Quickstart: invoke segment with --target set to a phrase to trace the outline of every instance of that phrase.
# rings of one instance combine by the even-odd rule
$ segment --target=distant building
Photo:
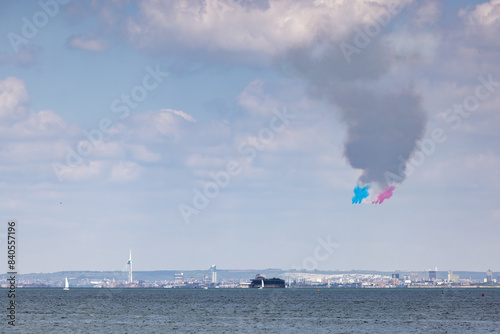
[[[491,270],[488,270],[486,273],[487,276],[486,281],[486,282],[490,283],[493,282],[492,275],[493,277],[493,274]]]
[[[437,276],[436,275],[437,271],[435,270],[429,270],[428,273],[430,282],[431,281],[435,281]]]
[[[174,276],[174,283],[177,284],[182,284],[184,281],[183,273],[175,273]]]
[[[394,285],[398,285],[400,284],[399,275],[400,274],[392,274],[391,284]]]
[[[451,270],[448,270],[448,282],[450,282],[450,283],[454,281],[453,278],[453,270],[449,269]]]
[[[411,272],[410,277],[411,282],[415,282],[419,281],[419,280],[418,276],[419,277],[418,273],[412,273]]]
[[[500,283],[500,274],[498,274],[497,277],[497,283]]]
[[[211,280],[213,284],[216,284],[217,282],[217,274],[216,265],[214,265],[216,264],[212,265],[210,269],[212,276],[212,280]]]

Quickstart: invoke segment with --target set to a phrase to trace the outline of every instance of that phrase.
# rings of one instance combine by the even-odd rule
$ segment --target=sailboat
[[[260,287],[259,288],[259,289],[263,289],[264,287],[264,278],[260,281],[262,282],[262,286]]]
[[[65,279],[65,285],[63,290],[69,290],[69,283],[67,277]]]

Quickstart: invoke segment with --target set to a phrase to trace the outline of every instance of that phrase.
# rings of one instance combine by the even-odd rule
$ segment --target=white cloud
[[[37,112],[29,111],[29,96],[23,81],[13,76],[0,81],[0,136],[2,143],[0,150],[0,156],[4,169],[16,175],[21,171],[29,172],[31,167],[32,174],[36,174],[34,168],[38,171],[44,170],[48,166],[47,162],[64,154],[64,148],[67,143],[68,136],[72,137],[78,134],[78,127],[67,122],[50,110],[44,110]],[[20,169],[19,164],[26,164]]]
[[[42,140],[31,140],[23,141],[15,140],[17,141],[3,142],[2,147],[0,150],[0,158],[4,166],[14,164],[39,163],[43,162],[45,164],[52,159],[57,158],[57,152],[60,148],[52,141]]]
[[[268,95],[263,93],[264,81],[263,79],[255,79],[247,85],[243,91],[239,94],[237,99],[239,104],[251,113],[263,115],[272,115],[272,111],[280,105],[275,101]]]
[[[0,119],[3,125],[4,124],[23,119],[27,116],[29,99],[27,91],[24,82],[20,79],[13,77],[8,77],[5,79],[0,81]]]
[[[308,1],[301,2],[290,0],[270,0],[269,5],[251,8],[239,3],[220,0],[183,0],[163,2],[156,0],[142,0],[139,5],[142,14],[141,18],[129,18],[127,23],[129,37],[133,44],[141,48],[156,50],[162,49],[169,50],[174,46],[189,50],[203,49],[215,53],[223,52],[237,54],[240,60],[258,62],[281,54],[291,47],[310,44],[321,34],[327,35],[329,40],[339,42],[351,33],[356,25],[374,22],[376,15],[390,4],[395,3],[393,0],[319,1],[312,3]],[[402,0],[397,3],[404,5],[412,1]]]
[[[84,50],[89,51],[97,52],[104,51],[108,48],[109,44],[107,41],[101,39],[89,38],[78,36],[71,36],[68,40],[67,44],[71,48]]]
[[[117,160],[130,159],[139,162],[148,162],[146,163],[156,162],[161,160],[161,154],[152,152],[148,146],[143,144],[138,144],[136,138],[130,137],[121,137],[123,138],[109,139],[105,139],[94,146],[91,155],[87,158],[95,160]]]
[[[462,17],[465,23],[465,31],[474,43],[482,43],[483,45],[498,46],[500,45],[500,40],[498,36],[500,32],[500,0],[490,0],[492,1],[477,5],[473,10],[463,9],[459,11],[459,16]]]
[[[12,125],[11,129],[6,129],[6,133],[14,137],[22,137],[26,138],[31,137],[31,138],[50,137],[65,135],[74,135],[78,133],[78,127],[63,120],[60,116],[49,110],[43,110],[37,113],[35,112],[30,112],[27,118]]]
[[[114,183],[122,183],[134,180],[141,175],[142,168],[136,162],[123,160],[96,160],[87,161],[75,167],[69,167],[67,171],[64,175],[64,180],[72,182],[101,182],[105,180]]]
[[[144,162],[156,162],[160,160],[161,159],[161,155],[160,154],[151,152],[145,145],[141,145],[131,144],[129,146],[128,144],[128,148],[132,153],[132,157],[136,160]]]
[[[194,118],[190,115],[184,112],[170,109],[163,109],[158,111],[152,111],[141,113],[131,115],[128,119],[124,121],[123,126],[119,127],[119,132],[127,137],[143,142],[155,142],[169,138],[176,140],[180,139],[184,133],[184,127],[190,123],[194,123]]]
[[[21,47],[16,54],[11,54],[4,52],[0,52],[0,64],[4,64],[11,65],[9,64],[24,66],[29,66],[34,64],[37,62],[36,57],[40,51],[41,48],[34,45],[30,45],[29,47]]]
[[[119,161],[112,166],[110,173],[110,181],[115,182],[126,182],[137,178],[140,174],[140,169],[137,163],[129,161]]]
[[[465,9],[460,10],[459,15],[464,16],[467,20],[469,24],[474,24],[484,26],[490,26],[498,24],[498,20],[500,17],[500,0],[492,0],[481,4],[477,5],[474,10],[469,12]]]
[[[106,138],[100,142],[96,145],[93,145],[92,152],[89,158],[98,160],[115,159],[125,159],[127,154],[127,146],[126,141],[122,140],[117,140],[112,138],[110,139]],[[84,139],[78,142],[77,146],[84,143]]]
[[[163,109],[160,111],[169,112],[173,114],[181,117],[186,120],[190,122],[196,122],[196,120],[190,115],[182,111],[175,110],[171,109]]]
[[[50,110],[43,110],[39,112],[34,112],[29,110],[29,96],[24,83],[22,80],[14,77],[10,77],[0,81],[0,121],[0,138],[20,139],[37,138],[44,138],[65,135],[74,135],[78,131],[78,127],[65,121],[59,116]]]
[[[102,176],[105,172],[109,165],[109,162],[103,161],[89,161],[88,163],[82,164],[74,167],[70,167],[67,173],[64,174],[64,179],[70,181],[84,181]]]
[[[432,24],[437,22],[441,14],[440,3],[435,0],[427,0],[421,2],[421,6],[417,10],[416,15],[415,22],[419,27],[423,27],[427,25]]]

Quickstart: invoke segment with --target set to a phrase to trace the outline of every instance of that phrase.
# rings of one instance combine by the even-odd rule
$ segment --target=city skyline
[[[354,288],[372,287],[385,288],[409,287],[426,288],[447,287],[445,288],[500,287],[500,273],[494,278],[492,272],[448,271],[437,272],[433,270],[425,271],[394,271],[390,272],[370,271],[301,271],[277,269],[249,270],[237,270],[225,269],[219,270],[221,278],[214,277],[213,265],[209,270],[179,271],[169,270],[137,272],[137,279],[130,281],[127,272],[107,271],[100,272],[82,271],[67,271],[45,274],[27,274],[19,277],[19,284],[23,287],[61,287],[67,278],[72,281],[71,286],[79,287],[134,288],[138,287],[153,288],[163,287],[170,288],[204,288],[209,287],[238,288],[248,288],[253,277],[276,278],[284,279],[288,286],[301,287],[309,287],[317,285],[326,285],[327,287]],[[6,274],[0,281],[3,288],[9,285]],[[261,287],[259,283],[256,287]]]
[[[294,268],[302,270],[382,270],[435,268],[498,272],[500,212],[495,198],[500,187],[500,86],[499,1],[376,0],[334,1],[257,0],[253,1],[205,0],[95,2],[43,0],[34,2],[1,2],[0,7],[0,207],[0,241],[4,245],[9,220],[16,220],[17,268],[19,274],[79,270],[126,270],[130,249],[134,254],[134,272],[172,268],[197,269],[214,265],[225,268]]]

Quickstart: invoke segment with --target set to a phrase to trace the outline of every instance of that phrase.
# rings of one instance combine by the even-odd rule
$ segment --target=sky
[[[8,220],[16,220],[18,272],[29,273],[81,270],[124,270],[131,249],[135,270],[170,270],[207,269],[214,264],[223,269],[276,268],[306,270],[448,270],[499,271],[500,211],[496,197],[500,189],[500,65],[500,1],[368,0],[183,0],[93,1],[43,0],[35,1],[0,1],[0,182],[1,242],[5,245]],[[359,204],[353,200],[355,186],[370,188]],[[383,203],[372,205],[384,191]]]

